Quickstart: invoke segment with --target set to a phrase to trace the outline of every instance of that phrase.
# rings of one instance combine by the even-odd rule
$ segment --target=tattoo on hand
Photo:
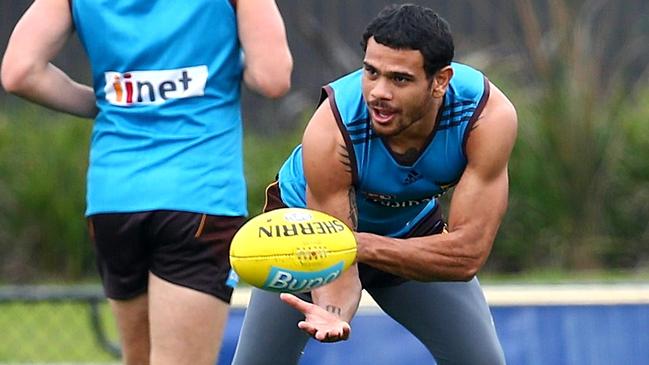
[[[330,305],[326,305],[325,309],[329,312],[338,315],[336,316],[340,316],[341,314],[341,308],[336,306]]]

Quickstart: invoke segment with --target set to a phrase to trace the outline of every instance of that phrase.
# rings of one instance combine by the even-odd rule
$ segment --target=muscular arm
[[[7,91],[52,109],[83,117],[94,117],[97,113],[94,91],[88,86],[77,83],[50,62],[60,51],[73,32],[73,27],[68,0],[36,0],[22,17],[16,26],[10,38],[2,63],[1,77],[3,86]]]
[[[303,140],[303,164],[308,186],[307,191],[307,204],[309,208],[325,212],[340,219],[353,229],[356,229],[357,217],[351,171],[352,167],[344,141],[335,121],[329,102],[325,101],[315,113],[306,130]],[[336,280],[330,284],[312,291],[312,295],[314,303],[327,310],[338,315],[344,321],[350,321],[357,309],[361,293],[361,289],[357,266],[354,265]]]
[[[245,56],[244,82],[252,89],[268,97],[275,98],[284,95],[290,88],[293,63],[291,54],[288,45],[283,20],[274,0],[237,0],[237,18],[239,30],[239,36]]]
[[[468,139],[466,148],[468,164],[453,194],[450,205],[448,234],[444,234],[404,239],[397,239],[358,232],[357,237],[359,245],[358,260],[385,271],[409,278],[422,281],[443,280],[470,280],[478,271],[486,261],[490,252],[498,229],[507,207],[508,195],[508,180],[507,165],[516,136],[516,113],[513,106],[495,86],[491,85],[491,96]]]

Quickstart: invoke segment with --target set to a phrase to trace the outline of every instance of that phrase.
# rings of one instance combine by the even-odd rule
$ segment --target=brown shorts
[[[173,211],[152,211],[150,212],[103,214],[92,215],[88,219],[91,236],[95,245],[98,270],[103,283],[106,296],[112,299],[129,299],[147,291],[149,272],[169,282],[209,294],[229,303],[233,289],[225,284],[230,269],[229,258],[230,241],[238,229],[245,221],[245,217],[214,216],[196,213]]]

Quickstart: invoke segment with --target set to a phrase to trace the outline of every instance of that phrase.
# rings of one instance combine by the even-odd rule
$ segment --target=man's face
[[[434,123],[436,112],[433,107],[432,81],[427,78],[423,67],[424,61],[421,52],[417,50],[396,50],[378,43],[372,38],[368,39],[364,62],[364,69],[362,81],[363,94],[368,106],[373,128],[377,134],[387,137],[397,136],[408,129],[418,129],[409,127],[425,118],[426,124]]]

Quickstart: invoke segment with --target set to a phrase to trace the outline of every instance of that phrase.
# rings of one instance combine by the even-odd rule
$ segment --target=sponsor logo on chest
[[[131,71],[122,73],[110,71],[104,73],[106,85],[104,89],[107,101],[111,104],[121,106],[144,105],[159,105],[170,99],[180,99],[204,95],[208,72],[207,66],[203,65],[193,67],[165,70]]]
[[[379,193],[375,193],[371,192],[361,191],[360,193],[364,196],[367,201],[376,204],[386,207],[391,208],[400,208],[416,206],[422,204],[427,203],[436,197],[427,197],[416,199],[398,200],[396,196],[392,194]]]

